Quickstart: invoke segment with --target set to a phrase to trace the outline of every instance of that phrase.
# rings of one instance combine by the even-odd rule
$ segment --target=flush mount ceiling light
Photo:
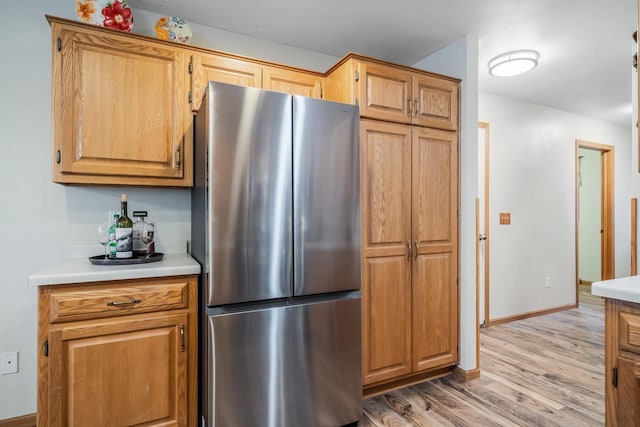
[[[531,70],[538,65],[539,52],[532,50],[519,50],[505,53],[497,56],[490,60],[488,64],[489,68],[489,73],[494,76],[513,76],[524,73]]]

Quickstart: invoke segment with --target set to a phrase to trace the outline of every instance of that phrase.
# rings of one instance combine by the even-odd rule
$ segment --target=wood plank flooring
[[[481,331],[481,378],[467,382],[453,375],[367,399],[363,402],[364,412],[360,427],[403,426],[583,426],[604,426],[604,303],[601,298],[592,296],[587,286],[581,286],[579,308],[490,327]]]

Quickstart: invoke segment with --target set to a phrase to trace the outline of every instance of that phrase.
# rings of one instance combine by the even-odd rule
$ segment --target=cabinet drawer
[[[640,354],[640,313],[622,312],[619,313],[619,345],[620,349],[629,351]]]
[[[126,283],[107,285],[80,285],[76,287],[66,287],[62,289],[53,289],[50,294],[49,305],[49,321],[53,323],[66,321],[99,318],[164,310],[181,309],[188,307],[189,278],[149,282],[141,281],[130,281]]]

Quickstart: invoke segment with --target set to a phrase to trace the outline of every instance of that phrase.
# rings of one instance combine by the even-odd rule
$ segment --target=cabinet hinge
[[[56,152],[56,163],[59,164],[60,164],[61,160],[61,152],[62,151],[58,150]]]
[[[43,353],[45,357],[48,357],[49,353],[49,345],[48,340],[45,340],[43,343]]]
[[[193,63],[191,62],[189,62],[188,69],[189,74],[192,74],[193,72]]]
[[[359,71],[357,69],[354,74],[355,80],[356,82],[359,81],[360,75]]]
[[[616,367],[615,366],[612,370],[612,383],[614,388],[617,388],[618,382],[618,368]]]
[[[62,42],[60,37],[58,37],[57,40],[57,51],[60,52],[62,47]]]
[[[188,94],[188,101],[191,105],[192,101],[192,94],[191,90]]]

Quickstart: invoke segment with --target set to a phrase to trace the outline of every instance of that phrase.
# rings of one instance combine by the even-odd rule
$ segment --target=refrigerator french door
[[[210,81],[195,121],[195,185],[192,192],[192,254],[201,264],[202,317],[201,322],[201,411],[204,424],[211,426],[339,426],[358,421],[361,414],[360,247],[358,109],[353,106]]]

